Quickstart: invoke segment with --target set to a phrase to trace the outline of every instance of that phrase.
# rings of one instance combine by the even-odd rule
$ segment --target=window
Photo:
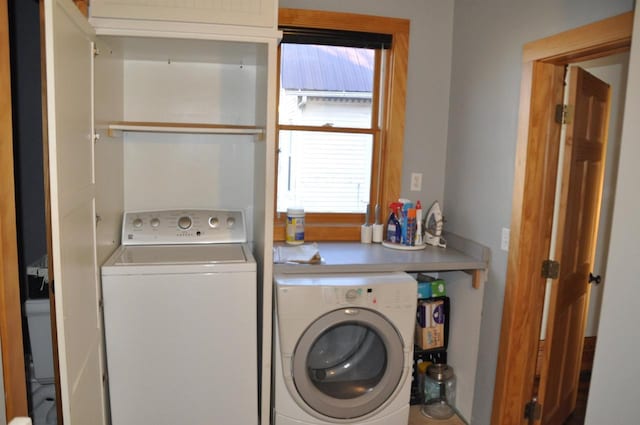
[[[284,240],[284,218],[288,207],[304,207],[306,215],[306,240],[358,240],[367,205],[380,204],[383,221],[388,203],[399,196],[400,187],[409,23],[405,20],[326,12],[280,9],[279,24],[284,34],[280,49],[278,127],[278,144],[276,188],[275,240]]]

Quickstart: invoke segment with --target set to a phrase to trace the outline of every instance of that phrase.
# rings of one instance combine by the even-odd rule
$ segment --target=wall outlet
[[[508,251],[509,248],[510,230],[509,228],[502,228],[501,237],[501,249],[504,251]]]
[[[421,190],[422,180],[422,173],[412,173],[411,175],[411,179],[410,190],[413,191],[419,191]]]

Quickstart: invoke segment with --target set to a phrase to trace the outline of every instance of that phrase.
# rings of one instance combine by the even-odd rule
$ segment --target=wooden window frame
[[[373,156],[373,165],[374,175],[371,193],[372,204],[378,202],[384,212],[387,205],[399,197],[401,186],[404,134],[406,87],[408,66],[409,20],[347,13],[281,8],[279,12],[279,26],[320,29],[357,31],[392,35],[392,47],[387,50],[385,67],[386,77],[380,84],[385,84],[383,100],[374,89],[372,104],[372,130],[367,129],[363,132],[374,135],[374,152],[379,150],[381,154]],[[305,240],[322,240],[351,241],[360,239],[360,227],[364,220],[364,214],[319,214],[307,213],[305,217]],[[281,241],[285,240],[285,214],[277,212],[277,199],[274,200],[274,241]],[[382,55],[376,54],[375,78],[380,79],[381,59]],[[282,126],[278,125],[278,129],[295,129],[295,126]],[[377,180],[378,173],[380,177],[379,194]],[[338,127],[327,131],[340,131]],[[278,168],[276,163],[276,182]],[[280,75],[279,64],[278,60],[278,75]],[[378,113],[381,105],[382,112]]]

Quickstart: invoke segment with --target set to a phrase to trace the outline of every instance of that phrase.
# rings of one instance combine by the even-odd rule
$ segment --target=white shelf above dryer
[[[225,134],[256,135],[258,140],[263,140],[264,128],[255,126],[195,123],[178,123],[121,121],[119,122],[113,122],[108,125],[108,133],[111,137],[114,131],[139,132],[183,133],[194,134]]]

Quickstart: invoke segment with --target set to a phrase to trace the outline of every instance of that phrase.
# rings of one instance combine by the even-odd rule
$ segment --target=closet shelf
[[[145,132],[179,133],[202,134],[227,134],[250,135],[256,135],[261,140],[264,134],[264,128],[255,126],[241,125],[210,124],[198,123],[177,123],[120,121],[121,122],[113,122],[108,125],[108,135],[112,136],[114,131]]]

